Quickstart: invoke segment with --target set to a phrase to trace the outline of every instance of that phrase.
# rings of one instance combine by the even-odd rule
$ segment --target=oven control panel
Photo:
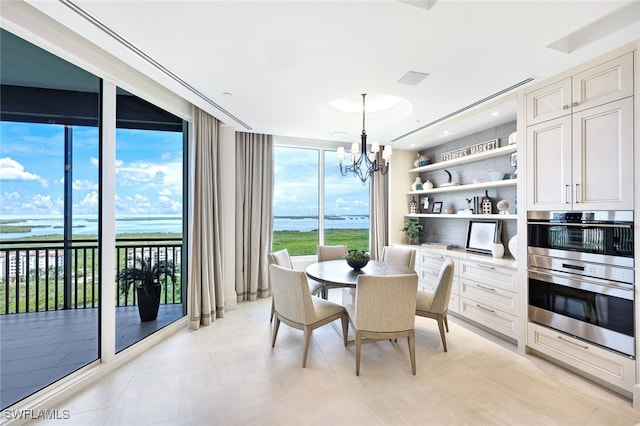
[[[625,283],[634,284],[634,269],[628,268],[620,267],[597,263],[593,263],[545,256],[529,255],[529,262],[530,266],[569,273]]]

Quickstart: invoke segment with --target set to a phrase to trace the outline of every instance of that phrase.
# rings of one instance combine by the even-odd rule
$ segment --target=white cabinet
[[[526,95],[527,130],[526,134],[527,166],[527,208],[531,210],[633,210],[633,171],[633,54],[630,53],[534,91]]]
[[[534,210],[629,210],[633,209],[633,180],[629,178],[633,173],[633,98],[627,98],[527,127],[527,167],[530,173],[527,182],[527,208]]]
[[[459,276],[460,284],[460,315],[476,322],[486,327],[517,340],[518,310],[518,300],[516,278],[516,273],[514,269],[498,266],[492,263],[472,260],[461,260]]]
[[[590,68],[572,76],[550,84],[527,94],[526,99],[526,121],[528,126],[557,118],[633,95],[633,54],[629,53],[622,56]]]
[[[613,385],[628,392],[632,392],[635,381],[635,361],[625,356],[612,352],[557,331],[534,323],[528,323],[527,346],[563,362],[590,375]]]
[[[416,269],[419,279],[418,289],[421,291],[435,292],[438,282],[439,273],[442,265],[449,257],[435,253],[429,252],[422,250],[417,251]],[[452,285],[452,289],[449,304],[449,310],[456,313],[459,311],[459,296],[458,259],[452,259],[454,263],[454,275]]]

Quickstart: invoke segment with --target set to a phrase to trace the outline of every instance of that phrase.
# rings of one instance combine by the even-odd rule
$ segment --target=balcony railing
[[[0,241],[0,314],[6,314],[68,309],[94,308],[99,306],[100,284],[98,245],[97,240],[76,240],[66,243],[62,240]],[[116,272],[133,266],[136,258],[144,258],[152,261],[171,260],[175,267],[176,275],[173,281],[164,277],[161,303],[170,304],[182,304],[182,282],[181,275],[182,253],[182,238],[148,238],[140,239],[128,238],[116,240]],[[129,306],[137,304],[137,297],[133,287],[126,293],[122,292],[119,283],[115,282],[116,306]]]

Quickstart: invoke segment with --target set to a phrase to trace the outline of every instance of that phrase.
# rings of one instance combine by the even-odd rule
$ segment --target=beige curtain
[[[218,174],[219,150],[219,121],[202,110],[194,107],[193,117],[194,143],[192,162],[193,168],[192,221],[192,235],[190,249],[190,268],[188,288],[188,312],[190,328],[196,329],[201,325],[208,325],[218,317],[224,317],[224,290],[222,275],[221,225],[220,191],[221,179]]]
[[[388,183],[388,177],[379,173],[374,173],[370,180],[370,255],[373,260],[380,260],[382,257],[382,251],[384,246],[388,245],[389,238],[388,233],[388,206],[389,202]],[[380,155],[378,155],[378,161],[382,161]]]
[[[273,182],[273,139],[271,135],[266,135],[237,132],[236,137],[236,263],[235,285],[238,301],[269,297],[271,292],[269,285],[267,256],[271,249],[273,223],[272,204]]]

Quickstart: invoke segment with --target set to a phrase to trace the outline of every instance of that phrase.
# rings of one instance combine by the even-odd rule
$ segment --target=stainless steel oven
[[[528,212],[528,272],[529,320],[562,331],[571,335],[633,357],[635,356],[634,303],[634,268],[633,211],[600,211],[596,212]]]

